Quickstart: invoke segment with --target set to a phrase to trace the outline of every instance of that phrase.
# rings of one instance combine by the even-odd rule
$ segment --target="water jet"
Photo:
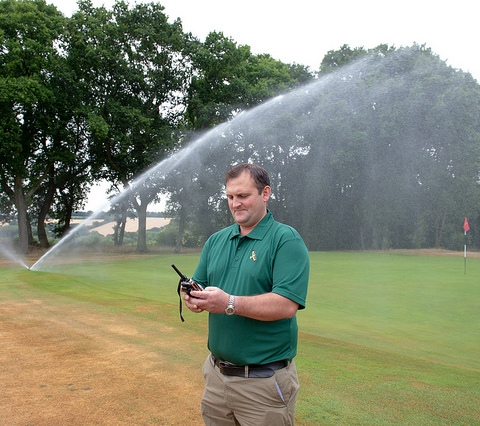
[[[21,267],[29,269],[25,262],[24,261],[20,256],[11,246],[0,245],[0,252],[4,257],[13,262],[16,264],[20,265]]]
[[[417,244],[412,235],[418,240],[431,238],[421,226],[434,211],[424,199],[434,200],[447,185],[435,182],[437,169],[448,170],[455,159],[455,175],[450,180],[455,184],[460,181],[465,159],[476,158],[467,138],[459,137],[458,126],[448,126],[451,120],[461,120],[451,115],[460,109],[453,106],[467,98],[461,95],[479,87],[473,81],[440,67],[441,78],[435,74],[439,68],[439,60],[430,53],[418,48],[400,50],[388,54],[367,56],[312,83],[272,99],[195,138],[182,149],[150,168],[110,201],[113,205],[131,196],[138,196],[143,191],[165,191],[178,206],[184,205],[209,234],[229,220],[223,193],[223,174],[231,165],[241,162],[257,162],[271,172],[272,197],[269,207],[278,220],[291,224],[300,232],[311,250],[319,250],[408,248]],[[102,207],[87,218],[32,265],[31,270],[46,269],[52,258],[70,251],[79,242],[86,223],[96,218],[106,207]],[[465,127],[466,135],[477,123],[473,121]],[[462,153],[462,158],[454,159],[457,151]],[[462,104],[462,111],[469,110],[470,106]],[[467,165],[475,170],[476,162]]]

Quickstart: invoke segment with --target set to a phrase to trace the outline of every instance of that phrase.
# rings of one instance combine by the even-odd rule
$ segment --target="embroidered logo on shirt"
[[[253,249],[252,251],[252,255],[250,256],[250,260],[251,258],[255,263],[257,258],[256,256],[256,253]]]

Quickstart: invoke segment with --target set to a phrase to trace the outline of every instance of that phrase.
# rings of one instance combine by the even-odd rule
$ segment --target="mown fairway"
[[[178,316],[177,277],[169,264],[174,263],[188,275],[192,273],[199,255],[179,255],[152,254],[143,256],[113,256],[57,266],[57,271],[39,272],[9,267],[0,268],[0,332],[3,344],[0,353],[2,365],[0,411],[6,414],[10,424],[175,424],[202,424],[198,410],[203,384],[200,369],[206,353],[206,316],[185,312],[186,323],[181,323]],[[468,258],[466,275],[462,255],[419,255],[411,253],[311,253],[311,277],[307,308],[298,314],[301,333],[297,364],[302,386],[297,408],[297,425],[473,425],[480,423],[480,258]],[[94,409],[100,402],[102,410]]]

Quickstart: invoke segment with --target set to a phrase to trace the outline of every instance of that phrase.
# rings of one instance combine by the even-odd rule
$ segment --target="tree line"
[[[223,176],[227,168],[240,161],[254,161],[265,166],[272,176],[272,199],[269,206],[276,218],[297,227],[311,250],[370,249],[442,247],[460,248],[464,215],[471,219],[470,243],[478,247],[480,146],[480,86],[469,74],[451,68],[425,46],[398,48],[381,45],[371,49],[344,47],[326,54],[316,74],[303,65],[281,63],[267,54],[257,55],[221,33],[213,32],[202,42],[183,31],[180,19],[170,23],[160,3],[130,5],[118,1],[111,10],[93,7],[91,1],[79,1],[77,12],[68,18],[43,1],[1,0],[0,5],[0,29],[2,48],[0,55],[0,148],[1,178],[0,212],[3,220],[18,220],[20,248],[25,251],[35,242],[31,224],[36,225],[38,244],[49,247],[44,219],[51,216],[58,221],[57,232],[60,236],[69,230],[72,213],[82,208],[92,184],[101,179],[108,181],[114,191],[128,193],[111,206],[117,220],[115,240],[120,244],[127,216],[132,210],[139,219],[137,250],[146,251],[146,213],[148,206],[168,196],[168,212],[177,228],[177,247],[180,251],[186,233],[197,235],[198,246],[215,230],[231,222],[224,198]],[[167,169],[159,168],[138,183],[138,178],[164,159],[171,159],[190,146],[193,151]]]
[[[131,6],[120,0],[110,9],[93,6],[91,1],[78,1],[78,12],[67,18],[43,0],[1,0],[0,5],[0,112],[1,214],[4,221],[15,217],[18,222],[20,250],[25,251],[35,242],[31,224],[37,228],[37,243],[44,248],[49,246],[45,223],[47,216],[58,220],[57,234],[62,235],[69,230],[73,212],[82,208],[92,183],[104,179],[118,190],[128,187],[137,175],[181,146],[190,132],[212,126],[227,119],[237,111],[257,104],[277,93],[308,81],[313,76],[305,66],[284,64],[267,55],[253,55],[248,46],[239,45],[221,33],[212,32],[203,43],[182,29],[181,20],[169,21],[162,5],[155,2]],[[133,197],[123,206],[117,206],[120,233],[125,223],[127,207],[135,209],[139,218],[144,219],[147,206],[159,198],[158,192],[142,192],[140,197]],[[142,229],[139,233],[139,251],[145,250]]]
[[[343,47],[326,55],[317,80],[299,89],[273,99],[233,120],[208,136],[207,143],[199,141],[190,161],[185,161],[177,179],[169,177],[176,188],[183,188],[179,205],[187,205],[190,222],[196,221],[204,237],[230,222],[224,198],[223,173],[233,162],[253,161],[265,166],[272,176],[272,197],[269,206],[275,217],[297,228],[311,250],[346,250],[440,248],[462,250],[464,242],[463,217],[469,217],[470,229],[466,243],[479,248],[478,234],[480,199],[480,87],[471,75],[452,68],[424,46],[415,45],[407,48],[380,46],[370,50]]]

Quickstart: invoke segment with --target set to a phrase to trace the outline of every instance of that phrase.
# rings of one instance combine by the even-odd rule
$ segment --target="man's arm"
[[[274,321],[293,317],[297,312],[299,305],[295,302],[278,294],[270,292],[265,294],[250,296],[235,296],[235,314],[262,321]],[[226,292],[216,287],[206,287],[204,291],[192,291],[191,296],[185,295],[183,297],[188,308],[193,312],[200,312],[205,310],[212,313],[223,314],[228,304],[229,296]]]
[[[285,297],[275,293],[264,293],[266,294],[251,296],[235,296],[235,314],[262,321],[274,321],[293,317],[297,312],[299,305],[295,302]]]

